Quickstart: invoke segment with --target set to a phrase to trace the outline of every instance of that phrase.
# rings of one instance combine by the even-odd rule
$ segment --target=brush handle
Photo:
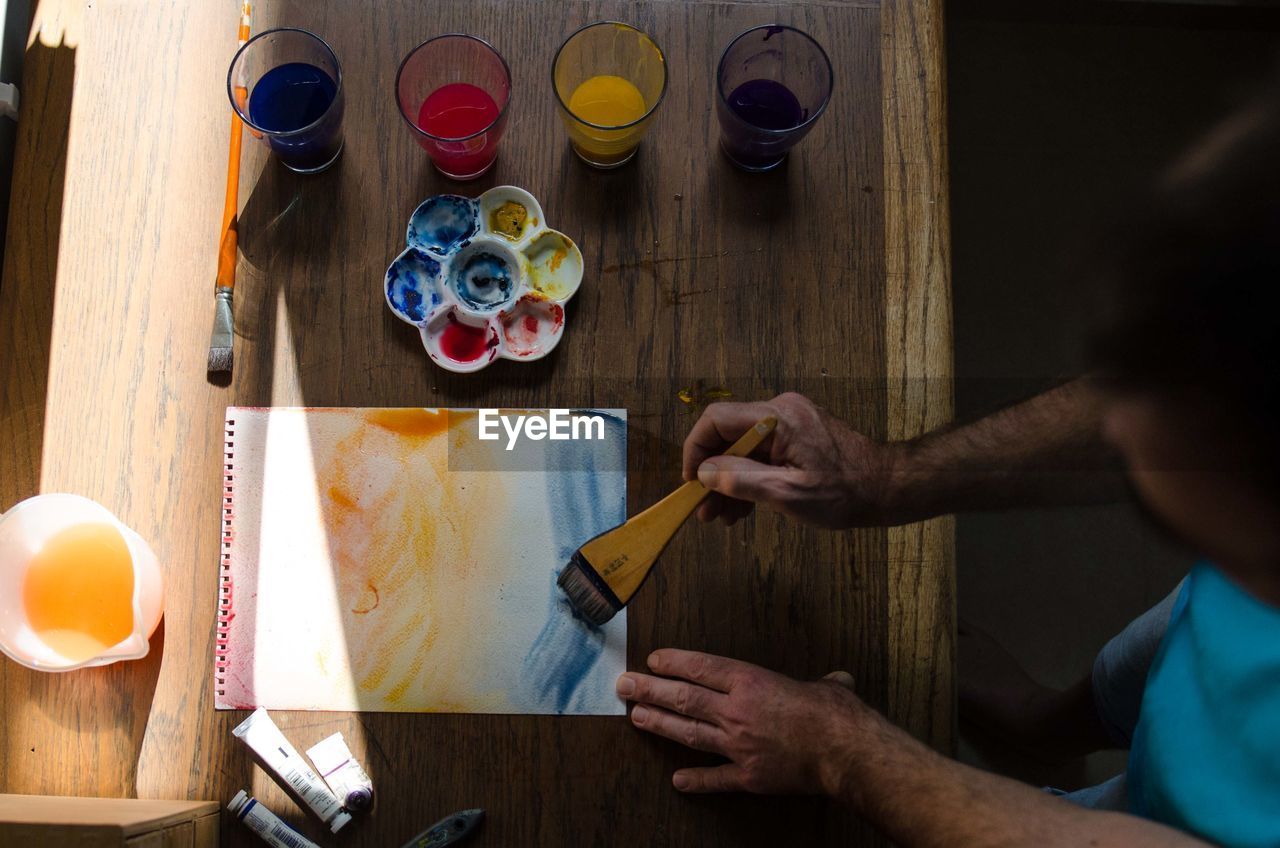
[[[695,479],[687,482],[657,503],[628,520],[624,525],[587,542],[579,551],[625,605],[643,582],[660,554],[681,526],[711,491]],[[722,455],[744,457],[754,451],[776,427],[776,418],[769,416],[756,423]]]
[[[241,155],[242,121],[236,110],[232,108],[229,152],[224,209],[220,234],[217,272],[215,284],[217,289],[234,289],[238,240],[238,187]],[[249,40],[251,14],[250,3],[246,0],[242,5],[242,11],[238,34],[238,50]],[[235,86],[236,98],[242,102],[247,101],[247,90],[242,86]]]

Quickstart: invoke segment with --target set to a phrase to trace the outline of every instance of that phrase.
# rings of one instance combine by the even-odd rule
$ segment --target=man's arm
[[[1171,828],[1133,815],[1087,809],[1020,782],[964,765],[939,755],[864,707],[875,726],[862,730],[852,746],[835,756],[840,762],[833,794],[849,803],[897,844],[934,848],[1002,846],[1126,846],[1130,848],[1177,846],[1204,846],[1208,844]],[[852,753],[853,746],[861,750],[855,759]]]
[[[890,497],[900,514],[918,518],[959,511],[1104,502],[1121,498],[1125,491],[1118,455],[1104,442],[1102,423],[1104,394],[1088,377],[1074,380],[966,425],[936,431],[896,446],[901,455],[895,465]]]
[[[672,776],[674,788],[687,792],[752,792],[766,794],[827,794],[843,800],[899,844],[914,846],[1102,846],[1205,846],[1203,842],[1165,826],[1133,816],[1085,809],[1032,787],[951,761],[926,747],[867,706],[852,693],[852,677],[842,672],[806,684],[743,662],[690,651],[663,649],[652,653],[647,662],[656,675],[628,672],[618,679],[618,693],[634,703],[632,722],[641,729],[729,759],[725,765],[681,769]]]
[[[705,502],[699,514],[705,521],[720,515],[732,523],[758,502],[807,523],[836,528],[910,522],[950,512],[1020,506],[1097,502],[1118,498],[1124,491],[1117,458],[1104,442],[1102,428],[1103,394],[1086,378],[1081,378],[970,424],[939,430],[907,442],[879,443],[855,431],[802,396],[788,393],[761,403],[720,403],[709,405],[686,438],[682,470],[686,479],[697,478],[719,495]],[[749,459],[721,456],[723,450],[766,414],[778,417],[774,434]]]

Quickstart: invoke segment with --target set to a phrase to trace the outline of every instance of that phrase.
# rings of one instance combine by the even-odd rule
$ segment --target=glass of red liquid
[[[747,30],[735,38],[723,52],[718,68],[715,99],[720,126],[722,150],[735,165],[748,171],[767,171],[781,164],[790,149],[807,134],[829,103],[833,85],[832,66],[823,48],[804,32],[785,25],[764,25]]]
[[[478,37],[462,34],[447,34],[427,40],[410,52],[401,63],[396,80],[396,94],[402,116],[439,171],[453,180],[469,180],[481,176],[493,165],[506,122],[506,108],[510,98],[511,76],[507,62],[496,49]]]

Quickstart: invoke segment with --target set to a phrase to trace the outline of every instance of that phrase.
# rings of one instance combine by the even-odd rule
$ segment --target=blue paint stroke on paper
[[[625,640],[625,628],[620,620],[598,628],[579,617],[555,582],[560,569],[566,565],[575,550],[591,538],[625,521],[625,472],[626,426],[623,419],[594,410],[590,413],[604,416],[607,436],[603,441],[563,443],[573,446],[576,460],[573,471],[551,471],[546,475],[548,504],[552,522],[552,540],[560,562],[548,578],[547,621],[525,657],[521,684],[539,707],[559,713],[597,711],[601,697],[612,697],[612,681],[597,681],[596,685],[584,686],[596,669],[599,658],[606,649],[607,631],[612,630]],[[612,454],[621,450],[622,460]]]
[[[603,652],[605,641],[604,631],[579,617],[568,600],[555,584],[557,574],[552,574],[548,585],[552,594],[548,619],[524,660],[522,682],[534,692],[540,705],[561,714],[567,711],[572,700]]]

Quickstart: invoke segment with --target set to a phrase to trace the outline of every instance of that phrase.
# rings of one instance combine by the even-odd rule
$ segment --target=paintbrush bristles
[[[228,288],[217,288],[215,295],[215,318],[210,341],[207,372],[231,372],[233,364],[233,345],[234,331],[232,305],[232,290]]]
[[[560,573],[557,583],[577,612],[590,623],[595,626],[601,626],[611,619],[621,607],[613,605],[592,579],[594,571],[589,563],[576,551],[569,563]]]
[[[710,492],[695,479],[685,483],[662,500],[615,528],[590,539],[579,548],[558,578],[558,583],[580,614],[594,624],[603,624],[627,604],[648,576],[661,553],[680,527]],[[760,446],[776,425],[776,417],[767,416],[750,428],[723,454],[727,456],[744,457]]]
[[[233,365],[233,355],[232,348],[228,347],[212,347],[209,349],[207,371],[210,372],[228,372],[232,371]]]

